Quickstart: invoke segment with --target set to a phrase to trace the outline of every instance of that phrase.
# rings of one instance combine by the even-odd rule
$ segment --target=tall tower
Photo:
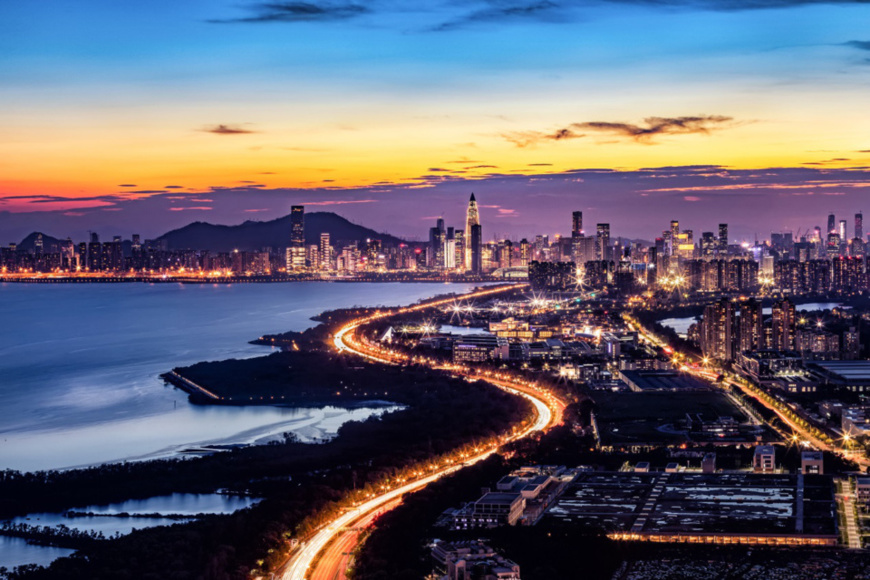
[[[330,239],[330,235],[328,232],[320,233],[320,241],[319,256],[320,260],[319,269],[324,270],[332,270],[332,248]]]
[[[855,214],[854,237],[863,240],[863,214],[860,212]]]
[[[610,224],[606,223],[598,223],[596,230],[596,252],[598,260],[609,260],[610,256]]]
[[[477,240],[473,234],[472,226],[480,226],[480,221],[477,203],[474,194],[471,193],[467,211],[466,223],[464,232],[468,239],[466,245],[464,269],[474,271],[479,274],[480,266],[476,271],[473,262],[473,253],[476,249],[479,257],[480,253],[480,245],[482,241],[480,237],[481,233],[479,229]],[[478,245],[475,247],[475,240]]]
[[[572,215],[572,238],[576,238],[583,237],[583,216],[582,211],[574,211]]]
[[[305,253],[304,214],[304,206],[292,206],[291,211],[291,221],[290,244],[287,250],[286,261],[287,270],[298,270],[304,268],[306,259]]]
[[[838,232],[840,237],[841,242],[847,241],[847,220],[840,220]]]
[[[670,223],[670,232],[671,248],[670,254],[673,255],[677,254],[678,245],[679,243],[678,239],[680,231],[679,225],[679,221],[673,219]]]
[[[835,216],[832,212],[828,217],[827,224],[827,234],[836,233],[836,227]]]
[[[728,248],[728,224],[724,223],[720,223],[718,227],[719,232],[719,252],[722,254],[727,254]]]

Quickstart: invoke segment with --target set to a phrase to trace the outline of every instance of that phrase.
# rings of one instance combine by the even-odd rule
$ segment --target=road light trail
[[[840,454],[856,463],[862,467],[870,467],[870,460],[859,456],[849,455],[848,450],[832,443],[827,442],[816,436],[807,429],[800,425],[777,405],[772,403],[765,399],[764,395],[771,396],[760,387],[756,387],[741,377],[730,378],[726,376],[725,380],[730,387],[738,389],[746,396],[753,398],[766,408],[776,414],[779,419],[807,442],[813,445],[820,450]],[[630,323],[636,326],[645,339],[657,346],[671,348],[664,342],[647,329],[638,321],[629,316],[625,316]],[[686,364],[681,367],[684,371],[709,380],[714,380],[707,371]],[[701,363],[703,358],[695,362]],[[688,356],[686,362],[690,362]]]
[[[351,535],[358,536],[357,530],[347,530],[355,522],[363,518],[372,519],[375,511],[391,509],[404,494],[414,492],[439,479],[455,472],[465,466],[477,463],[491,456],[499,449],[494,446],[457,464],[451,465],[420,479],[408,483],[370,499],[351,511],[337,517],[318,530],[314,535],[288,562],[281,577],[285,580],[306,580],[311,572],[318,578],[342,578],[346,559],[339,557],[350,551],[355,544]],[[483,373],[472,367],[447,364],[425,358],[415,360],[434,369],[443,370],[468,378],[485,380],[506,391],[525,398],[533,405],[536,417],[532,424],[508,438],[508,442],[517,440],[560,423],[565,403],[552,394],[541,389],[526,380],[512,376],[508,373]],[[430,302],[386,312],[378,312],[367,317],[350,321],[335,333],[334,345],[341,353],[346,351],[379,363],[394,364],[411,362],[411,358],[406,355],[359,342],[354,338],[354,331],[364,325],[390,316],[428,309],[453,301],[452,298]],[[466,296],[466,298],[479,298],[519,287],[510,286],[479,291]],[[337,540],[344,547],[337,551],[327,549]],[[316,572],[310,568],[322,551],[325,556],[318,562]]]

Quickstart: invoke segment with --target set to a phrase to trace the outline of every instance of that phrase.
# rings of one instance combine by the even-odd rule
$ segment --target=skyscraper
[[[482,229],[480,224],[475,224],[471,226],[469,244],[468,243],[470,255],[469,261],[471,273],[480,274],[482,271]]]
[[[679,221],[673,219],[670,223],[670,241],[671,239],[670,255],[675,255],[677,252],[678,242],[678,238],[680,231],[679,225]]]
[[[772,309],[772,322],[771,347],[775,350],[793,350],[796,327],[796,313],[794,303],[787,299],[775,303]]]
[[[290,244],[287,249],[286,260],[286,267],[288,271],[304,269],[306,260],[305,250],[304,217],[304,206],[291,206],[291,221]]]
[[[828,217],[827,224],[827,232],[828,234],[836,232],[836,225],[835,216],[832,212]]]
[[[319,268],[322,270],[332,270],[332,248],[329,233],[324,232],[320,234],[319,262]]]
[[[471,193],[467,210],[465,234],[468,238],[466,245],[464,269],[471,270],[475,273],[480,273],[480,259],[481,253],[482,233],[480,229],[480,221],[477,203],[474,194]],[[476,251],[478,257],[477,268],[475,270],[474,259],[474,254]],[[476,241],[473,229],[474,225],[478,227],[477,236]]]
[[[740,305],[739,310],[740,315],[738,321],[738,335],[737,339],[738,347],[738,352],[757,350],[763,349],[764,345],[764,336],[762,306],[761,302],[751,299]]]
[[[728,248],[728,224],[724,223],[720,223],[718,227],[718,232],[719,236],[718,240],[719,244],[719,252],[722,254],[727,254]]]
[[[844,219],[839,221],[839,228],[838,232],[840,237],[841,242],[848,240],[847,235],[847,220]]]
[[[596,238],[596,252],[598,260],[608,260],[610,251],[610,224],[606,223],[598,223],[596,230],[597,235]]]
[[[480,214],[477,210],[477,202],[472,192],[471,197],[468,201],[468,210],[465,215],[465,235],[470,239],[466,241],[464,269],[474,271],[474,267],[472,263],[472,254],[474,251],[474,232],[471,231],[472,226],[480,226]],[[480,255],[480,245],[482,240],[478,237],[477,244],[477,254]],[[481,272],[478,269],[476,273]]]
[[[583,216],[582,211],[574,211],[572,215],[572,238],[578,238],[584,236],[583,229]]]
[[[735,313],[734,304],[726,298],[722,298],[719,302],[705,307],[700,329],[701,349],[704,356],[714,359],[725,361],[734,360],[734,339]]]
[[[855,214],[854,237],[863,240],[863,214],[860,212]]]

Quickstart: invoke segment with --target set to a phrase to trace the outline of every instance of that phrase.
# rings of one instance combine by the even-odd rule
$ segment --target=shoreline
[[[128,276],[86,277],[71,276],[53,277],[20,277],[0,276],[0,283],[33,284],[117,284],[140,283],[163,284],[235,284],[239,283],[256,284],[273,284],[311,282],[344,283],[390,283],[467,284],[490,283],[521,283],[525,280],[514,280],[495,277],[404,277],[376,276],[345,278],[301,277],[250,276],[237,276],[202,278],[198,277]]]

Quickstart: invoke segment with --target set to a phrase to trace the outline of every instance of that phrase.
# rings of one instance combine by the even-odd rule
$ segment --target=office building
[[[480,260],[480,255],[482,240],[480,236],[480,220],[477,202],[473,192],[471,193],[468,205],[464,232],[470,237],[470,242],[465,251],[464,270],[470,270],[478,275],[481,271]],[[476,244],[473,229],[476,225],[478,229],[478,234]],[[478,257],[477,267],[475,269],[474,258],[475,251]]]
[[[304,206],[292,206],[291,211],[291,221],[290,244],[287,249],[286,260],[286,267],[288,271],[295,271],[304,269],[306,265],[305,238],[304,225]]]
[[[606,223],[598,223],[596,229],[596,251],[597,259],[604,261],[610,260],[610,224]]]

